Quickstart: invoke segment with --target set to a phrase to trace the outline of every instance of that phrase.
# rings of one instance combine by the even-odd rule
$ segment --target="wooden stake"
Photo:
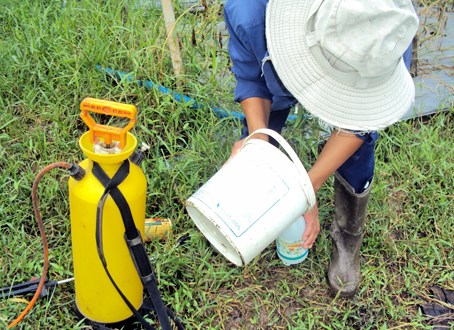
[[[173,5],[171,0],[161,0],[162,10],[166,29],[167,33],[167,38],[170,51],[171,55],[172,64],[174,73],[177,78],[184,74],[183,65],[178,38],[175,31],[175,17]]]

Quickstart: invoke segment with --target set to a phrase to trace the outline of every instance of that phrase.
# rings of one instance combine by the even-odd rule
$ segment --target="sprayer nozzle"
[[[82,168],[77,164],[71,164],[71,167],[67,170],[69,170],[70,174],[75,180],[80,181],[85,175],[85,170]]]

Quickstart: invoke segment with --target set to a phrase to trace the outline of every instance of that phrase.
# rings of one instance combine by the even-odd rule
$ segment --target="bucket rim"
[[[193,196],[191,196],[185,201],[185,206],[191,218],[198,228],[202,233],[207,240],[225,257],[231,262],[237,266],[245,266],[247,263],[242,254],[235,244],[220,226],[210,217],[206,214],[211,212],[204,212],[199,208],[205,209],[205,206],[203,202],[199,203],[196,203]],[[232,250],[234,250],[229,253],[224,253],[228,250],[223,249],[214,236],[209,234],[207,235],[206,231],[201,228],[202,227],[207,229],[204,223],[195,217],[190,212],[191,207],[198,212],[201,213],[204,218],[218,230],[221,235],[227,242]],[[199,198],[195,200],[200,201]],[[232,257],[234,254],[235,258]]]

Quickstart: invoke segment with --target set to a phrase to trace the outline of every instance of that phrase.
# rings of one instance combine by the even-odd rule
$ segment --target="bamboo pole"
[[[167,39],[170,51],[173,69],[175,75],[178,79],[184,72],[183,68],[183,64],[180,50],[179,45],[179,41],[175,31],[175,15],[172,0],[161,0],[162,10],[166,29],[167,33]]]

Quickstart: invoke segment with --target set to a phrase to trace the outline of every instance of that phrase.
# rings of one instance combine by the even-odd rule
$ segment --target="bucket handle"
[[[285,139],[281,135],[275,131],[267,128],[262,128],[256,130],[252,133],[245,139],[243,145],[242,149],[254,134],[265,134],[275,139],[285,151],[294,164],[297,170],[303,179],[303,190],[305,194],[310,207],[311,208],[315,205],[316,201],[315,194],[313,187],[307,172],[304,167],[301,161],[295,152]]]

